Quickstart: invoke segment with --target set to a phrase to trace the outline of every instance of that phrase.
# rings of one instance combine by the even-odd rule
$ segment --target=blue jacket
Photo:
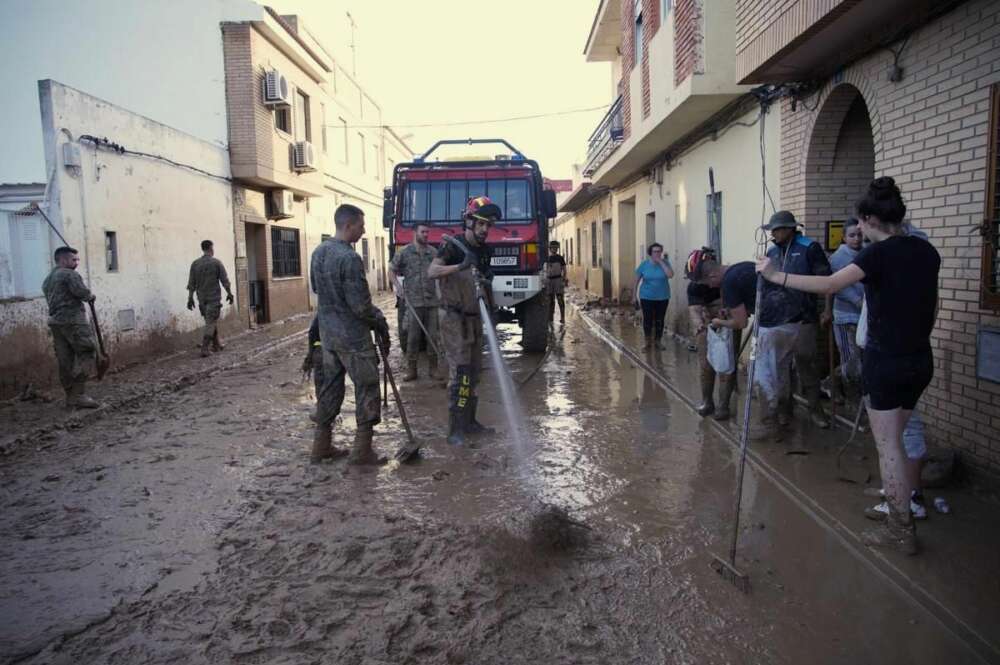
[[[761,295],[760,315],[762,327],[773,327],[792,322],[813,323],[818,322],[817,296],[788,288],[765,281]],[[791,274],[827,276],[831,274],[830,264],[822,247],[817,243],[797,232],[786,248],[775,245],[766,253],[779,267],[779,271]]]

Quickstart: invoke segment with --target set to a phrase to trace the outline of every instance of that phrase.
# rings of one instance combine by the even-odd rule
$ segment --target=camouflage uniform
[[[199,310],[205,321],[202,338],[203,350],[207,349],[209,343],[213,344],[218,351],[221,347],[218,337],[217,323],[220,317],[222,307],[220,281],[228,294],[231,289],[226,270],[222,262],[212,256],[204,255],[192,263],[189,273],[188,292],[197,292]]]
[[[329,424],[339,415],[345,392],[345,376],[349,375],[355,387],[356,417],[358,432],[352,457],[362,461],[371,456],[372,428],[382,420],[379,386],[378,355],[372,339],[372,330],[384,322],[382,312],[373,305],[361,257],[344,241],[333,238],[323,242],[314,250],[311,260],[311,284],[318,297],[317,316],[322,347],[324,382],[320,399],[323,409],[323,417]]]
[[[96,361],[96,345],[91,326],[87,318],[84,303],[94,297],[75,269],[55,267],[44,281],[42,287],[49,309],[48,323],[52,334],[59,371],[60,382],[66,393],[68,406],[72,406],[84,393],[86,380]]]
[[[439,323],[444,354],[449,366],[449,407],[451,412],[466,417],[466,422],[474,420],[477,400],[476,389],[482,364],[483,338],[483,323],[476,294],[476,278],[473,269],[468,269],[437,279],[440,298]],[[489,282],[493,279],[490,264],[491,251],[488,246],[473,247],[466,242],[464,236],[457,236],[456,240],[468,249],[476,259],[476,267],[483,281],[482,290],[488,299],[493,298]],[[440,246],[437,256],[446,265],[460,265],[464,259],[464,253],[448,241]]]
[[[566,264],[563,256],[557,253],[548,255],[545,262],[546,282],[546,292],[549,300],[548,305],[548,320],[553,322],[555,307],[558,302],[560,313],[560,320],[564,323],[565,315],[565,296]]]
[[[435,255],[433,248],[428,246],[422,251],[414,242],[396,253],[391,262],[393,271],[403,279],[403,295],[410,308],[404,306],[399,312],[405,312],[407,346],[407,373],[404,379],[416,378],[417,360],[424,334],[420,324],[422,322],[431,338],[426,345],[431,377],[436,378],[438,360],[433,346],[439,344],[438,325],[438,310],[439,302],[434,281],[428,277],[427,271]],[[413,317],[414,312],[419,320]]]

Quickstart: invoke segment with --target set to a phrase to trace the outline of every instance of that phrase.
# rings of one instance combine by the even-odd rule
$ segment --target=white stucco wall
[[[163,339],[198,328],[203,323],[198,313],[186,310],[188,272],[191,262],[201,254],[199,243],[205,238],[215,241],[215,254],[233,275],[234,254],[232,197],[227,150],[55,82],[45,81],[39,84],[46,143],[46,162],[56,173],[49,193],[50,216],[67,240],[81,251],[80,273],[98,297],[97,304],[106,338],[120,347],[139,346],[149,338]],[[155,159],[114,152],[79,139],[83,134],[105,137],[127,149],[158,155],[221,177],[216,178]],[[104,243],[107,230],[117,234],[119,268],[115,273],[107,270]],[[82,167],[70,169],[63,166],[63,144],[79,147]],[[119,323],[119,314],[126,309],[135,312],[135,329],[127,332]]]
[[[3,0],[0,4],[0,26],[4,26],[0,48],[0,89],[5,92],[0,114],[0,182],[44,182],[46,177],[38,110],[37,81],[45,79],[57,80],[144,116],[148,116],[197,138],[223,146],[228,144],[222,45],[220,22],[261,19],[264,8],[250,0],[86,0],[78,2],[59,0]]]

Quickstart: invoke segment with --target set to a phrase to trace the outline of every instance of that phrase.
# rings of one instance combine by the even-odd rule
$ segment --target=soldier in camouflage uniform
[[[435,255],[434,249],[427,242],[429,227],[421,224],[416,227],[413,242],[395,254],[390,264],[389,270],[397,293],[402,295],[409,307],[405,307],[399,311],[405,313],[407,345],[406,358],[406,369],[402,381],[412,381],[418,378],[418,356],[425,327],[431,339],[426,343],[430,378],[439,381],[438,364],[435,346],[438,342],[438,300],[435,282],[428,277],[427,271]],[[404,279],[400,285],[400,276]]]
[[[373,428],[381,419],[379,387],[378,356],[372,338],[373,329],[384,348],[388,351],[389,337],[388,326],[382,313],[372,302],[362,259],[351,246],[364,235],[364,212],[354,206],[344,203],[335,212],[336,235],[316,248],[311,259],[311,286],[318,295],[318,318],[323,357],[323,370],[327,384],[320,399],[322,408],[318,416],[311,459],[314,463],[343,453],[333,447],[331,427],[342,406],[345,388],[345,375],[349,375],[355,387],[357,432],[348,462],[352,464],[378,464],[384,462],[372,449]]]
[[[59,371],[60,382],[66,392],[66,408],[97,408],[98,403],[85,394],[85,382],[96,361],[96,345],[84,306],[84,302],[93,302],[95,297],[86,286],[76,269],[79,263],[78,250],[68,247],[59,247],[54,254],[56,266],[44,280],[42,289],[48,303],[49,313],[48,323],[52,334]]]
[[[492,299],[491,251],[486,243],[489,230],[501,216],[500,208],[486,196],[469,199],[464,217],[465,229],[463,235],[451,237],[442,243],[428,271],[430,277],[437,280],[440,299],[439,322],[444,353],[448,362],[450,375],[449,392],[449,425],[448,442],[453,445],[465,444],[465,434],[487,433],[494,431],[479,423],[476,416],[478,401],[476,391],[482,362],[484,322],[481,315],[477,294],[481,293],[490,303]]]
[[[227,294],[227,303],[233,304],[234,300],[227,274],[223,263],[214,257],[214,247],[212,241],[205,240],[200,244],[204,255],[193,262],[190,269],[187,289],[190,295],[186,306],[190,310],[194,310],[194,293],[197,292],[199,310],[205,321],[202,338],[201,351],[202,358],[209,355],[209,346],[216,353],[224,348],[220,341],[217,323],[221,313],[221,291],[219,287],[220,281]]]

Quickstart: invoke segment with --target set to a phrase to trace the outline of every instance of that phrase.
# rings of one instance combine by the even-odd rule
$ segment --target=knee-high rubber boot
[[[714,418],[718,421],[723,421],[729,419],[731,415],[730,407],[731,397],[735,389],[738,373],[734,372],[730,374],[719,375],[719,398]]]
[[[702,397],[702,402],[696,409],[698,414],[704,418],[714,413],[716,409],[714,401],[714,390],[716,375],[715,371],[705,362],[700,371],[700,381]]]
[[[452,445],[461,446],[465,444],[465,425],[466,413],[463,411],[449,410],[449,428],[447,438],[447,442]]]
[[[208,357],[211,353],[210,348],[213,338],[211,337],[203,337],[200,352],[201,357]]]
[[[478,397],[470,397],[467,413],[467,418],[465,424],[465,429],[467,433],[475,435],[482,434],[493,434],[497,431],[494,428],[488,427],[480,423],[477,419],[477,415]]]
[[[353,446],[348,459],[348,464],[355,465],[381,465],[386,463],[387,459],[376,454],[372,447],[373,429],[371,426],[362,426],[357,430]]]
[[[749,436],[750,440],[756,441],[779,440],[779,430],[777,424],[777,413],[779,408],[776,401],[769,401],[762,394],[752,409]]]

